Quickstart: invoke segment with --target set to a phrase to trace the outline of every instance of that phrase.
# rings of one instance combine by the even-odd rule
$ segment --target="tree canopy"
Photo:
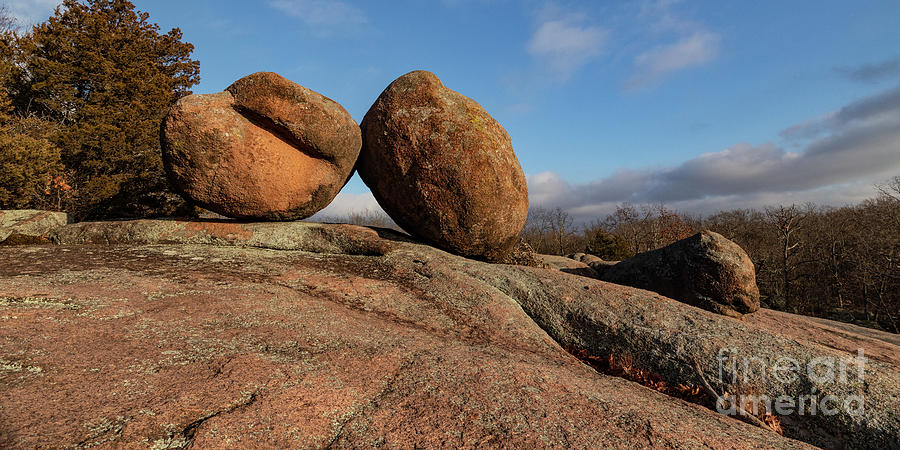
[[[160,156],[159,125],[169,107],[180,97],[191,93],[190,88],[199,81],[199,62],[191,59],[193,45],[182,41],[182,32],[176,28],[162,35],[157,24],[151,23],[146,12],[136,11],[134,5],[126,0],[65,0],[50,18],[16,40],[15,66],[21,68],[19,76],[8,82],[15,113],[22,117],[36,117],[57,127],[50,140],[58,148],[72,195],[66,208],[78,218],[143,216],[173,213],[181,200],[169,191]]]

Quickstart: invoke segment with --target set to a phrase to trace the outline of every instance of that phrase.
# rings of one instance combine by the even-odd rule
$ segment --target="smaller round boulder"
[[[528,197],[525,177],[513,150],[510,138],[504,128],[473,100],[444,86],[434,74],[426,71],[415,71],[400,77],[388,86],[368,111],[361,124],[364,145],[356,169],[381,206],[398,225],[418,238],[453,253],[489,261],[503,261],[518,242],[527,217]]]
[[[348,180],[361,147],[361,130],[346,110],[333,100],[273,73],[260,72],[240,79],[220,94],[186,96],[175,104],[164,121],[161,135],[164,165],[173,187],[184,196],[202,207],[229,217],[260,220],[295,220],[311,216],[328,205]]]
[[[756,312],[760,307],[760,298],[756,281],[755,268],[750,258],[740,246],[717,233],[706,230],[659,249],[637,254],[633,257],[603,268],[595,264],[590,265],[600,273],[600,280],[653,291],[670,298],[723,315],[736,316]]]

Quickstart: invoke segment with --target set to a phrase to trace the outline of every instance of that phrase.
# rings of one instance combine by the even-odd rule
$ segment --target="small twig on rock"
[[[710,396],[715,399],[715,405],[719,405],[721,401],[723,405],[730,401],[734,404],[735,408],[738,413],[737,418],[750,424],[778,433],[778,431],[754,415],[750,414],[738,403],[737,398],[728,398],[718,394],[712,386],[708,382],[698,362],[694,360],[694,368],[702,384],[703,390]]]

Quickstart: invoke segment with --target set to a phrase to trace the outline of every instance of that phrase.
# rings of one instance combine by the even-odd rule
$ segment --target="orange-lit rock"
[[[291,220],[309,217],[329,204],[350,176],[361,145],[360,129],[348,113],[336,102],[273,73],[256,73],[240,79],[220,94],[184,96],[173,107],[163,125],[162,138],[164,163],[173,186],[186,197],[203,207],[226,216],[246,219]]]

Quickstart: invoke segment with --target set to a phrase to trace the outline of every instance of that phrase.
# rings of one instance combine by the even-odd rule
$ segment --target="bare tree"
[[[876,189],[878,190],[882,197],[892,199],[895,201],[900,202],[900,176],[896,176],[886,183],[877,185],[876,184]]]
[[[646,241],[646,231],[642,225],[649,217],[649,211],[645,209],[642,211],[633,205],[628,203],[617,205],[615,212],[606,217],[605,223],[607,228],[622,239],[627,243],[631,254],[635,254],[649,250]]]
[[[539,207],[534,207],[529,209],[527,221],[522,233],[522,238],[538,253],[547,253],[548,246],[549,222],[549,213],[545,208]]]
[[[694,231],[687,221],[697,221],[692,218],[686,218],[671,210],[662,204],[653,204],[637,206],[625,203],[617,206],[615,212],[607,216],[603,223],[604,228],[623,240],[628,244],[630,253],[635,254],[652,250],[662,247],[689,236]]]
[[[549,222],[556,253],[560,255],[569,253],[570,247],[570,241],[574,234],[573,220],[567,212],[559,207],[550,211]]]
[[[18,22],[9,10],[7,6],[3,5],[4,6],[0,6],[0,35],[8,35],[13,33],[19,29]]]
[[[876,185],[876,188],[879,192],[878,200],[891,204],[896,205],[900,204],[900,176],[895,176],[888,182],[880,185]],[[896,207],[893,215],[892,213],[889,218],[897,229],[900,229],[900,213],[896,213]]]
[[[796,266],[796,255],[802,243],[796,238],[807,215],[793,204],[788,207],[782,206],[766,208],[766,215],[775,228],[778,234],[780,255],[781,295],[785,305],[791,305],[792,296],[792,283]]]
[[[534,207],[529,210],[528,222],[522,234],[525,241],[538,253],[563,255],[584,249],[583,237],[578,236],[574,221],[568,212],[558,206],[551,210],[541,207]]]

